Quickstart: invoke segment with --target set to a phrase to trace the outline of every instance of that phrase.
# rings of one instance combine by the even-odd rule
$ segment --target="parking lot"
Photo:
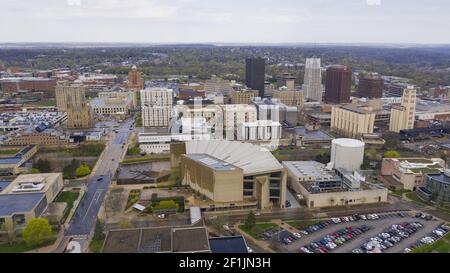
[[[278,240],[283,251],[292,253],[305,252],[300,249],[314,242],[332,242],[328,249],[321,248],[325,251],[320,250],[316,252],[346,253],[350,253],[355,249],[359,248],[373,238],[395,225],[417,222],[421,224],[422,226],[404,238],[383,251],[387,253],[402,253],[406,247],[411,245],[429,234],[443,222],[437,219],[428,220],[420,218],[416,218],[414,214],[403,213],[402,216],[397,213],[388,213],[386,214],[377,214],[377,219],[362,219],[351,221],[340,221],[338,224],[328,219],[328,224],[322,224],[321,228],[307,234],[301,233],[299,238],[291,233],[284,231],[280,232],[281,236],[273,236],[272,240]],[[297,237],[292,240],[284,241],[285,236],[289,238]]]

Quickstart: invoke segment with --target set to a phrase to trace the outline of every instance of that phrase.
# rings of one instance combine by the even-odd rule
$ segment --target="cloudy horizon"
[[[450,44],[450,18],[447,13],[450,9],[450,1],[442,0],[421,1],[417,0],[306,0],[302,1],[290,0],[230,0],[226,1],[204,0],[23,0],[0,0],[0,43],[40,42],[61,43],[77,42],[82,43],[154,43],[158,44],[171,43],[265,43],[269,44],[300,43],[401,43],[424,44]]]

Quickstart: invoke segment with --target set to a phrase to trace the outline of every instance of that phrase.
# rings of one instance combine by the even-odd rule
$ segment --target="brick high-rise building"
[[[363,75],[363,76],[359,78],[358,90],[357,93],[359,97],[371,98],[381,98],[383,94],[383,89],[384,81],[382,77],[378,74],[376,73],[371,73],[369,74]]]
[[[140,72],[138,71],[136,66],[133,66],[131,71],[129,71],[128,76],[128,85],[127,83],[128,88],[134,90],[138,91],[144,89],[144,81]]]
[[[246,61],[246,82],[245,82],[248,88],[256,90],[260,91],[259,92],[259,96],[264,98],[265,92],[265,60],[261,58],[247,58]]]
[[[327,68],[326,74],[325,101],[328,103],[346,103],[350,102],[350,97],[352,81],[352,74],[351,70],[347,66],[341,65],[334,65]]]

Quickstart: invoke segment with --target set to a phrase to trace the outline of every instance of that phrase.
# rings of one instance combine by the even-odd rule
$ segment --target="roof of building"
[[[190,227],[188,228],[176,228],[172,229],[172,252],[210,252],[208,237],[206,229],[203,227]]]
[[[313,161],[283,161],[283,164],[291,173],[297,177],[310,177],[317,181],[322,180],[334,180],[339,178],[334,171],[327,169],[325,165],[319,162]]]
[[[21,195],[13,194],[0,194],[0,216],[9,216],[16,213],[21,213],[30,211],[37,206],[38,203],[43,199],[44,193],[41,192],[37,193],[19,194]]]
[[[227,171],[239,169],[237,167],[224,161],[208,155],[209,154],[188,154],[187,157],[200,163],[207,166],[208,167],[217,171]]]
[[[355,148],[360,147],[364,147],[365,145],[365,143],[361,141],[356,139],[344,138],[333,139],[332,143],[338,145],[345,147]]]
[[[10,181],[0,181],[0,193],[12,182]]]
[[[229,237],[210,238],[209,241],[211,252],[212,253],[248,253],[247,246],[245,239],[241,236],[231,236]]]
[[[236,141],[220,140],[202,140],[198,141],[190,141],[186,142],[186,155],[197,154],[205,154],[222,161],[235,166],[243,170],[244,171],[244,175],[277,171],[283,169],[282,165],[278,161],[270,152],[258,146],[248,143],[244,143]]]
[[[433,180],[438,181],[445,184],[450,184],[450,176],[447,174],[443,172],[439,173],[427,174],[427,176],[432,178]]]
[[[306,128],[304,127],[298,127],[294,129],[295,134],[303,136],[303,139],[306,140],[330,140],[330,142],[333,138],[332,136],[321,130],[306,130]]]

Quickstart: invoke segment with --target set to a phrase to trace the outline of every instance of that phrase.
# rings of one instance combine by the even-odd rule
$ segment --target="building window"
[[[21,214],[16,214],[18,215],[13,215],[12,220],[13,218],[13,222],[15,226],[23,226],[25,224],[26,218],[25,220],[25,215]]]

